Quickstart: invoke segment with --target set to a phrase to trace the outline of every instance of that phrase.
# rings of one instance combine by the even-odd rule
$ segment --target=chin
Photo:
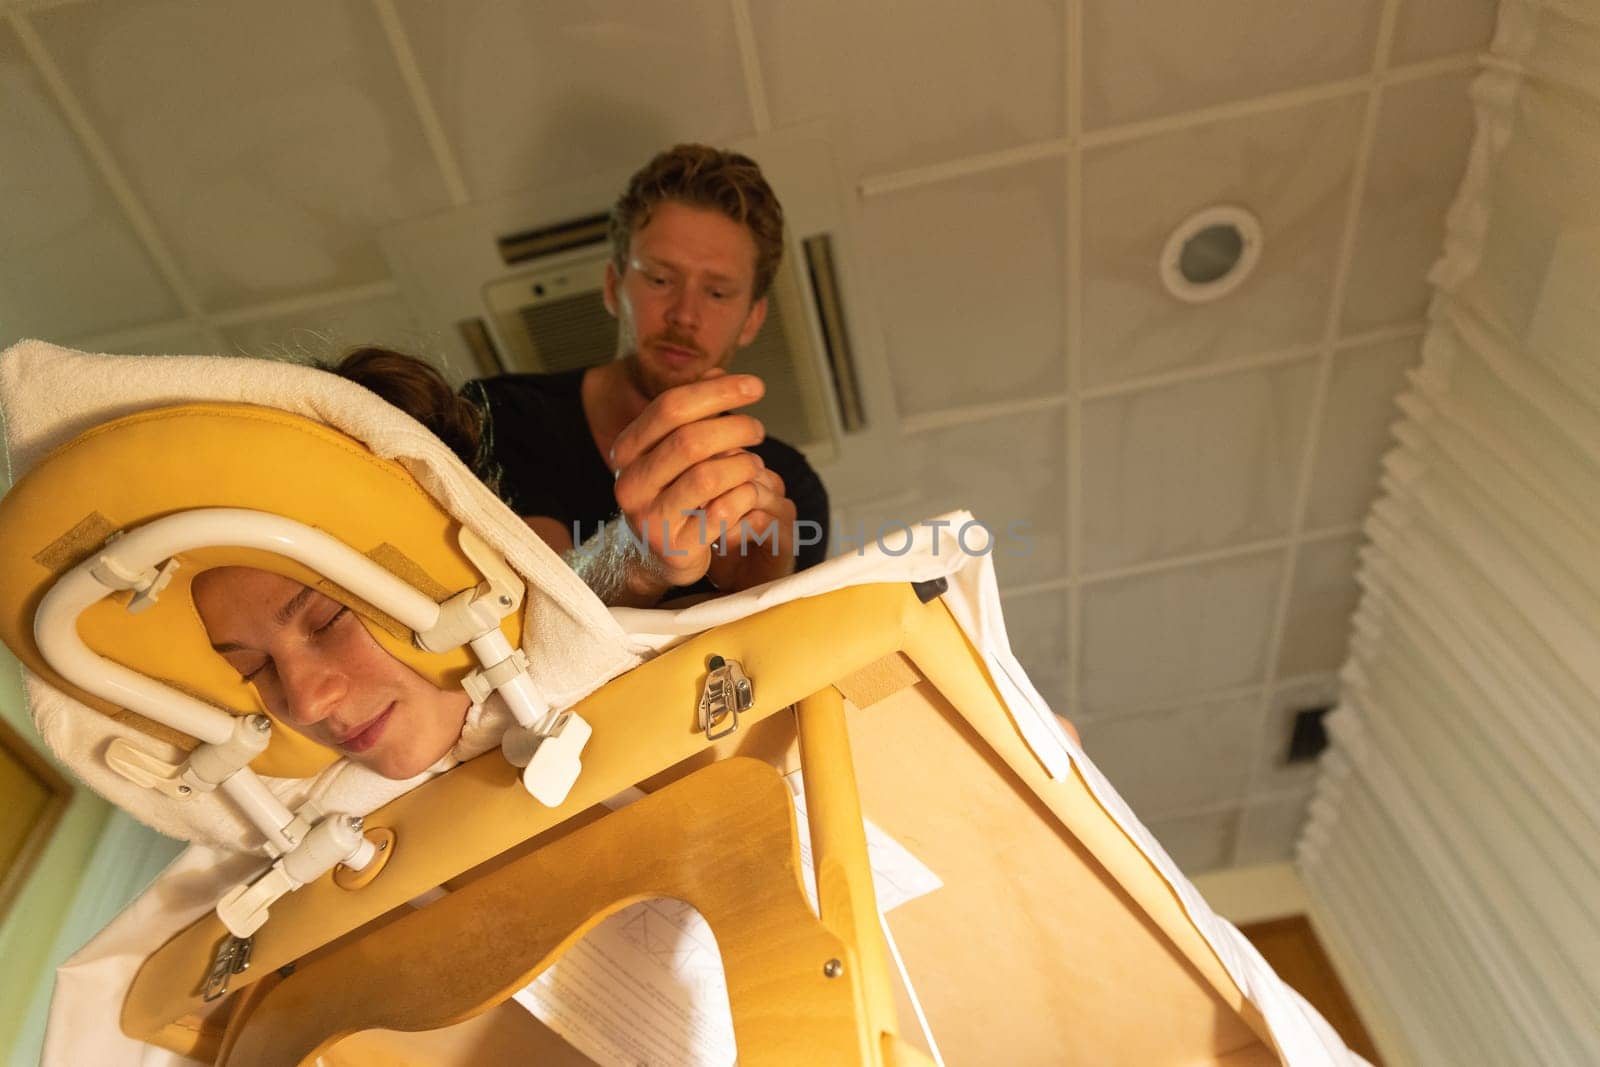
[[[364,761],[367,767],[387,779],[402,781],[412,778],[425,771],[436,763],[439,757],[424,760],[423,755],[407,753],[409,754],[385,755],[370,761]]]
[[[636,363],[638,382],[649,399],[653,399],[668,389],[700,381],[709,371],[724,364],[710,358],[691,365],[666,365],[646,356],[639,356]]]
[[[656,375],[652,381],[653,395],[658,395],[667,389],[690,384],[701,380],[705,373],[705,369],[692,369]]]

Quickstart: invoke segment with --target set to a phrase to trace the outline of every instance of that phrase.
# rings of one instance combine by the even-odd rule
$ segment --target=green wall
[[[34,869],[0,926],[0,1033],[0,1047],[11,1064],[38,1064],[38,1041],[42,1034],[42,1012],[54,967],[60,962],[54,949],[77,895],[77,890],[111,813],[110,805],[80,786]],[[9,652],[0,647],[0,716],[49,759],[26,711],[18,665]]]

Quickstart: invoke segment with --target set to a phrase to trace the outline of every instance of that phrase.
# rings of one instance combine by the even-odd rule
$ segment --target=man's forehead
[[[698,268],[707,272],[753,276],[757,254],[755,238],[747,226],[715,209],[673,201],[666,201],[655,206],[644,224],[635,229],[630,239],[630,259],[679,269]]]

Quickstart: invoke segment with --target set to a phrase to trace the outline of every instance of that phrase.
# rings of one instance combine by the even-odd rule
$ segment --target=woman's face
[[[470,702],[464,691],[439,689],[382,648],[352,611],[316,590],[279,575],[248,567],[222,567],[203,572],[193,582],[193,598],[213,647],[255,687],[273,716],[297,731],[394,780],[412,777],[435,763],[451,749],[459,737]]]

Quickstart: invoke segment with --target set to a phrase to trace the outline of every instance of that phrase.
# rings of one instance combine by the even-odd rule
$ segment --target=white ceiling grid
[[[374,233],[391,222],[623,165],[674,139],[722,141],[822,116],[831,122],[885,346],[895,403],[915,489],[890,502],[837,501],[846,523],[915,519],[947,505],[1032,524],[1032,553],[998,560],[1017,646],[1043,691],[1082,722],[1090,749],[1189,868],[1282,857],[1303,810],[1310,778],[1277,762],[1293,705],[1330,697],[1354,585],[1348,569],[1399,383],[1423,328],[1425,282],[1472,128],[1465,88],[1494,23],[1492,0],[1143,0],[1011,0],[997,8],[957,0],[787,3],[776,0],[613,1],[587,5],[425,0],[99,0],[13,3],[0,21],[0,242],[0,343],[25,334],[122,351],[319,349],[327,336],[426,347],[379,253]],[[1167,233],[1193,209],[1236,201],[1261,217],[1267,237],[1256,277],[1215,305],[1179,305],[1158,288],[1154,259]]]

